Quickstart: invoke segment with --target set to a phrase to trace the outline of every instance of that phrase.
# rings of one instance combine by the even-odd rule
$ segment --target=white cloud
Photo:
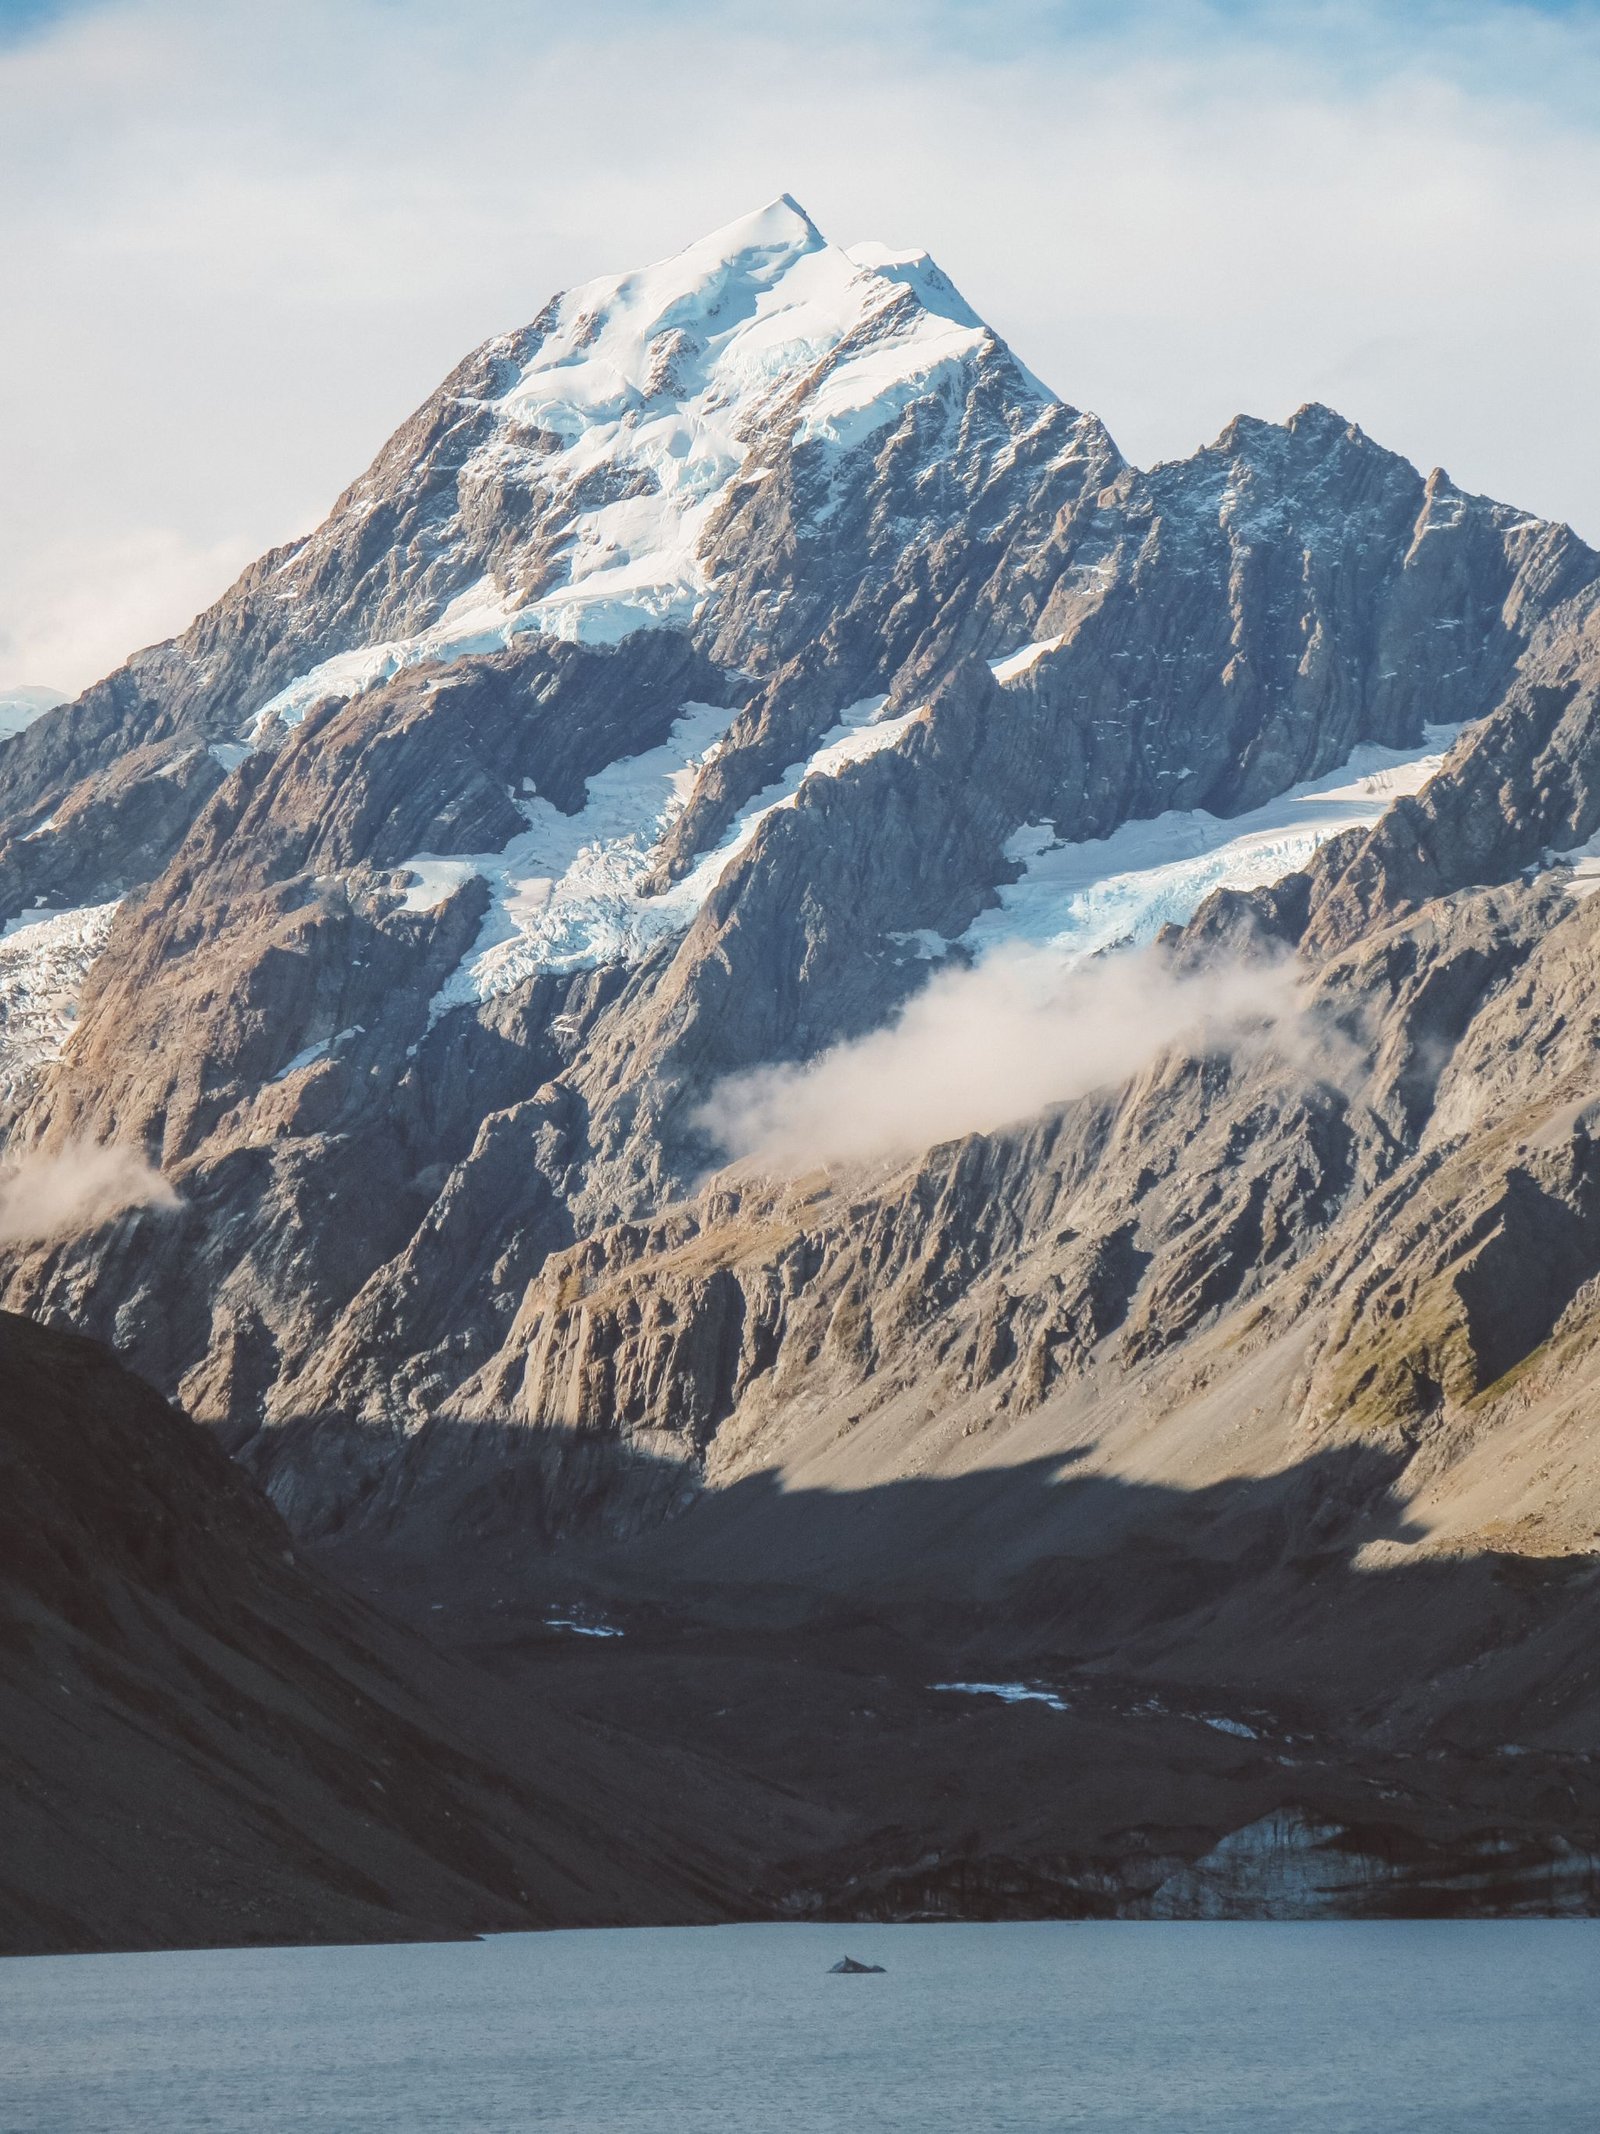
[[[73,1237],[134,1208],[176,1209],[179,1197],[166,1179],[135,1150],[80,1142],[53,1154],[31,1152],[0,1169],[0,1247],[53,1241]]]
[[[118,665],[130,652],[188,622],[254,556],[258,545],[244,535],[207,544],[191,542],[173,527],[139,528],[102,535],[92,522],[79,533],[59,532],[52,543],[9,555],[0,588],[0,673],[30,677],[54,687],[77,687]]]
[[[1277,1054],[1322,1077],[1331,1071],[1332,1054],[1301,1021],[1291,965],[1227,965],[1196,977],[1174,977],[1150,951],[1081,963],[1035,947],[1002,948],[976,966],[942,971],[883,1029],[833,1048],[805,1065],[765,1067],[725,1080],[699,1114],[698,1123],[729,1156],[788,1174],[823,1163],[861,1161],[918,1150],[967,1133],[991,1131],[1038,1114],[1044,1107],[1131,1079],[1174,1043],[1222,1052],[1269,1041]]]
[[[1139,460],[1188,451],[1240,409],[1280,417],[1305,397],[1325,397],[1416,460],[1600,536],[1600,457],[1588,375],[1600,320],[1600,35],[1586,10],[1563,19],[1511,4],[1419,11],[1348,5],[1214,9],[1199,5],[812,6],[792,18],[710,5],[507,8],[488,0],[282,0],[268,9],[202,8],[195,0],[123,0],[0,52],[0,634],[0,678],[80,685],[134,643],[179,627],[242,557],[311,523],[399,420],[476,340],[531,316],[556,286],[656,256],[786,188],[835,236],[926,243],[1039,373],[1104,419]],[[38,633],[40,611],[67,617],[81,595],[118,605],[125,644],[82,623]]]

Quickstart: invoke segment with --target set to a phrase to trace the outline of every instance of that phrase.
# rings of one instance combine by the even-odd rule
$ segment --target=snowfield
[[[592,643],[612,643],[640,628],[690,622],[710,596],[698,551],[761,438],[818,446],[840,458],[895,421],[913,400],[960,385],[964,365],[993,337],[928,256],[867,244],[848,250],[829,243],[788,195],[653,267],[577,286],[557,301],[544,341],[494,406],[495,432],[460,471],[461,496],[513,477],[554,499],[574,501],[554,575],[525,598],[486,577],[454,598],[429,627],[409,637],[343,651],[288,683],[255,716],[253,736],[275,720],[294,725],[318,702],[371,688],[407,665],[499,650],[526,631]],[[1031,380],[1043,408],[1056,398]]]
[[[1024,868],[1020,880],[1000,888],[998,907],[982,913],[962,938],[962,946],[981,957],[1004,942],[1044,946],[1070,958],[1093,956],[1111,948],[1149,943],[1166,923],[1184,924],[1215,887],[1265,887],[1304,867],[1322,841],[1346,829],[1374,825],[1399,796],[1418,792],[1438,770],[1459,726],[1427,727],[1423,747],[1410,752],[1369,744],[1358,747],[1339,769],[1290,789],[1262,807],[1229,819],[1201,810],[1177,810],[1124,824],[1107,839],[1059,843],[1049,823],[1023,825],[1008,841],[1005,854]]]

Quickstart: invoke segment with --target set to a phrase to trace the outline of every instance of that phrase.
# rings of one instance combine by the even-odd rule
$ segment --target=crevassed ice
[[[1371,827],[1400,795],[1417,792],[1434,775],[1459,726],[1426,727],[1424,747],[1410,752],[1369,743],[1357,748],[1338,770],[1294,787],[1262,807],[1228,819],[1200,810],[1173,811],[1122,825],[1106,839],[1061,843],[1048,823],[1024,825],[1008,840],[1005,854],[1025,867],[1021,879],[999,889],[999,907],[980,914],[961,941],[979,956],[1006,942],[1043,946],[1070,957],[1087,957],[1114,946],[1147,944],[1168,923],[1184,924],[1215,887],[1262,887],[1300,869],[1325,839],[1351,827]]]
[[[742,471],[762,421],[797,395],[797,439],[844,452],[895,419],[912,399],[954,385],[988,332],[926,255],[832,246],[787,195],[667,260],[631,274],[585,283],[562,296],[541,346],[495,405],[495,432],[462,467],[461,492],[513,470],[558,493],[581,484],[610,498],[574,515],[553,586],[519,604],[486,578],[455,599],[428,628],[409,637],[342,652],[289,683],[257,715],[257,729],[276,718],[295,723],[317,701],[374,686],[407,664],[499,649],[524,630],[595,643],[612,643],[640,627],[688,622],[709,594],[698,551],[708,524]],[[1032,380],[1043,408],[1055,398]]]
[[[420,853],[404,863],[413,878],[405,900],[411,910],[430,909],[474,873],[489,881],[492,902],[472,951],[433,1002],[433,1014],[508,990],[539,971],[563,972],[640,959],[656,943],[686,930],[725,871],[776,809],[792,806],[807,778],[832,775],[896,743],[921,714],[919,708],[890,719],[880,717],[886,699],[879,695],[847,709],[810,755],[753,798],[717,845],[681,880],[659,896],[638,894],[663,837],[686,803],[696,775],[719,746],[733,715],[729,710],[695,703],[683,708],[667,741],[655,749],[614,763],[588,781],[586,807],[569,817],[541,798],[520,802],[529,829],[499,853],[446,858]]]
[[[105,946],[117,907],[114,901],[93,906],[27,914],[9,922],[0,933],[0,1087],[10,1087],[20,1073],[58,1057],[75,1023],[78,998],[89,966]]]
[[[563,972],[640,959],[659,942],[686,931],[729,865],[746,849],[773,810],[792,805],[807,778],[832,775],[900,741],[922,709],[883,719],[884,697],[872,697],[846,711],[813,752],[750,801],[717,845],[679,882],[659,896],[638,893],[664,837],[726,731],[731,713],[706,705],[686,705],[662,747],[611,765],[590,781],[585,809],[568,817],[542,799],[521,802],[529,829],[498,854],[411,857],[407,909],[430,910],[475,874],[489,881],[492,902],[473,949],[434,1001],[433,1014],[507,991],[540,971]],[[1229,820],[1195,809],[1126,824],[1107,839],[1060,844],[1049,825],[1023,826],[1005,848],[1027,870],[967,932],[962,944],[978,956],[1011,941],[1042,945],[1073,958],[1149,941],[1165,923],[1186,921],[1213,887],[1267,884],[1302,866],[1323,838],[1354,825],[1369,826],[1401,793],[1417,791],[1437,769],[1456,727],[1432,727],[1421,751],[1362,746],[1339,770],[1290,790],[1262,808]],[[950,944],[927,933],[905,940],[921,956],[936,956]]]

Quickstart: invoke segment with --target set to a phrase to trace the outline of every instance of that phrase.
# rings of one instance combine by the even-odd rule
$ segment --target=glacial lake
[[[1241,1924],[1064,1923],[874,1927],[791,1925],[519,1935],[470,1944],[14,1959],[0,1963],[0,2125],[7,2134],[432,2134],[884,2134],[1012,2134],[1012,2130],[1323,2134],[1591,2133],[1600,2123],[1600,2063],[1595,2050],[1600,1921],[1463,1923]],[[888,1967],[884,1976],[828,1976],[844,1953]]]

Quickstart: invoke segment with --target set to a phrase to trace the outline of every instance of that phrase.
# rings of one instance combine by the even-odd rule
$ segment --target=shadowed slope
[[[296,1558],[278,1518],[210,1439],[94,1345],[0,1314],[0,1951],[431,1937],[538,1925],[727,1917],[744,1879],[740,1840],[727,1837],[750,1803],[703,1759],[663,1755],[526,1709],[504,1713],[419,1639],[396,1632]],[[693,1788],[719,1805],[723,1831],[714,1857],[657,1805]]]
[[[763,1906],[857,1916],[1203,1913],[1212,1903],[1250,1915],[1591,1910],[1599,1901],[1600,1569],[1593,1553],[1535,1560],[1507,1552],[1432,1556],[1400,1484],[1404,1455],[1345,1444],[1279,1469],[1182,1489],[1097,1472],[1098,1449],[850,1487],[805,1486],[764,1471],[710,1493],[642,1535],[626,1524],[678,1495],[683,1472],[559,1432],[470,1430],[434,1424],[414,1455],[439,1486],[365,1496],[315,1553],[397,1610],[421,1590],[439,1596],[438,1636],[529,1698],[723,1758],[808,1800],[842,1832],[835,1844],[770,1856],[760,1881]],[[325,1454],[328,1434],[311,1429],[301,1446]]]

